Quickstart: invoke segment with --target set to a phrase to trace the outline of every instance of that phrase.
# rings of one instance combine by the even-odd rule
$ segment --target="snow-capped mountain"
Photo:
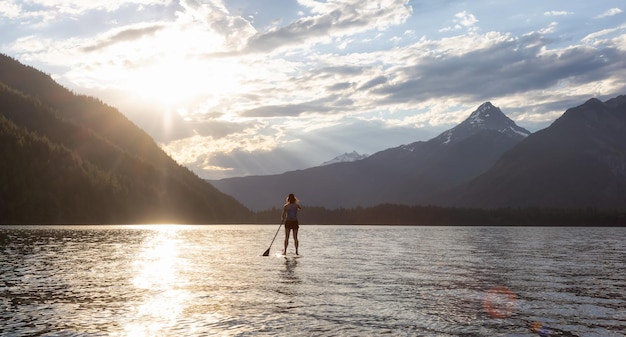
[[[491,102],[486,102],[481,105],[465,120],[461,123],[453,128],[444,132],[431,141],[442,144],[452,144],[463,140],[483,130],[494,130],[516,139],[520,140],[530,135],[529,131],[515,124],[516,123],[502,113],[500,109],[492,105]]]
[[[359,154],[358,152],[354,151],[350,153],[347,152],[336,157],[330,160],[323,163],[322,165],[327,165],[336,163],[347,162],[352,162],[363,159],[367,158],[369,156],[366,154]]]

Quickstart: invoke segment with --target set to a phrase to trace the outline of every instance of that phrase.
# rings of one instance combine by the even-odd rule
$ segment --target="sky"
[[[273,174],[316,166],[346,152],[370,153],[431,138],[463,121],[482,103],[490,101],[521,126],[533,132],[545,128],[568,109],[593,98],[604,100],[626,93],[626,3],[619,1],[478,0],[474,1],[435,0],[423,1],[389,0],[293,0],[1,0],[0,5],[0,52],[51,75],[56,81],[75,92],[96,97],[119,110],[150,135],[175,160],[206,179]]]

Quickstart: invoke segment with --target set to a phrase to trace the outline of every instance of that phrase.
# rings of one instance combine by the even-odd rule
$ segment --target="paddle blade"
[[[263,254],[262,256],[269,256],[270,250],[270,248],[268,248]]]

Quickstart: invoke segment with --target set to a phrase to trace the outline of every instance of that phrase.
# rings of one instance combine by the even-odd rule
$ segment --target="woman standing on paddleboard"
[[[282,253],[284,255],[286,254],[289,240],[290,231],[293,231],[294,242],[295,246],[296,255],[298,255],[298,233],[299,225],[297,215],[298,211],[301,207],[298,202],[298,200],[293,193],[288,195],[281,216],[281,222],[284,222],[285,226],[285,232],[284,249]]]

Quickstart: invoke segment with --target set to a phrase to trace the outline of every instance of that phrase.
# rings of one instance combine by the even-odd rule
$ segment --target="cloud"
[[[463,29],[467,29],[471,31],[475,31],[475,26],[478,20],[473,14],[463,11],[455,14],[453,21],[455,23],[454,26],[450,26],[443,28],[438,31],[443,32],[457,31]]]
[[[267,117],[290,116],[298,116],[302,114],[324,114],[339,109],[340,111],[347,106],[351,105],[352,101],[345,99],[338,95],[330,95],[315,100],[298,103],[281,105],[267,106],[263,106],[245,111],[243,111],[240,115],[244,117]]]
[[[43,22],[55,18],[46,29],[29,25],[16,26],[2,46],[20,59],[51,67],[54,77],[78,92],[96,92],[156,138],[175,159],[205,176],[267,173],[316,165],[345,152],[372,153],[383,148],[422,139],[459,122],[481,103],[491,100],[527,124],[539,125],[557,117],[560,112],[591,97],[626,92],[626,54],[624,26],[610,25],[612,20],[576,22],[576,30],[566,18],[550,24],[550,17],[572,16],[572,11],[550,11],[535,5],[542,27],[529,20],[513,29],[499,21],[515,11],[492,17],[482,6],[437,6],[399,0],[364,1],[356,0],[334,1],[301,0],[288,4],[288,11],[273,3],[271,12],[256,13],[267,5],[255,1],[245,4],[246,8],[233,8],[239,4],[217,0],[109,1],[33,0],[27,11],[16,2],[10,0],[0,3],[0,13],[14,22]],[[447,22],[448,27],[437,31],[437,22]],[[604,15],[619,15],[622,10],[614,9]],[[412,5],[425,12],[414,16]],[[574,5],[578,16],[587,15]]]
[[[596,32],[591,33],[585,36],[581,41],[585,43],[593,44],[600,43],[607,43],[607,40],[600,40],[601,37],[605,37],[605,38],[610,35],[626,29],[626,24],[623,24],[617,27],[604,29]],[[621,44],[617,43],[618,47]]]
[[[623,11],[619,8],[612,8],[607,11],[599,15],[594,17],[594,19],[600,19],[617,15],[617,14],[621,14]]]
[[[353,83],[349,82],[340,82],[338,83],[334,83],[327,87],[327,90],[331,92],[338,91],[342,91],[353,87]]]
[[[228,53],[241,49],[246,44],[248,39],[257,32],[248,20],[238,15],[234,15],[230,13],[222,1],[217,0],[213,0],[203,3],[193,0],[184,0],[180,2],[184,10],[177,13],[179,23],[185,25],[203,26],[208,30],[222,37],[222,48],[216,50],[219,52]]]
[[[99,12],[111,13],[134,6],[137,11],[150,7],[159,7],[171,5],[172,0],[92,0],[88,1],[70,0],[32,0],[26,1],[4,0],[0,2],[0,17],[7,19],[16,21],[31,28],[56,27],[68,22],[75,22],[86,16],[92,15]],[[89,24],[99,25],[98,20]],[[79,29],[84,30],[84,25]]]
[[[308,1],[299,1],[303,5],[308,7],[317,15],[303,17],[286,26],[259,33],[248,40],[246,50],[252,52],[270,52],[280,48],[289,47],[305,48],[311,44],[320,43],[328,43],[332,41],[332,37],[339,37],[376,29],[383,30],[392,25],[396,25],[405,21],[411,13],[411,8],[407,4],[407,0],[386,0],[376,3],[353,0],[349,1],[320,3],[322,2]]]
[[[30,7],[25,8],[21,2],[14,0],[3,0],[0,4],[0,23],[3,21],[16,22],[29,28],[39,28],[45,26],[54,21],[59,19],[60,15],[59,11],[50,11],[43,7],[35,5],[36,10]]]
[[[79,15],[88,11],[99,10],[103,10],[108,12],[112,12],[119,9],[124,6],[132,5],[151,6],[164,6],[170,3],[170,0],[98,0],[82,1],[60,0],[30,0],[29,3],[36,8],[40,7],[53,10],[63,14]]]
[[[152,24],[144,25],[142,24],[136,27],[125,27],[117,32],[113,32],[112,35],[102,38],[93,44],[80,48],[85,52],[93,52],[113,45],[118,43],[129,42],[140,39],[145,36],[154,36],[158,32],[166,28],[166,25],[162,24]]]
[[[554,41],[539,33],[529,34],[519,37],[514,37],[498,34],[487,33],[483,35],[466,35],[446,40],[422,42],[414,45],[410,50],[421,51],[421,56],[416,56],[413,62],[391,68],[389,74],[391,79],[385,86],[375,88],[372,93],[379,96],[379,103],[385,105],[404,104],[408,102],[422,102],[436,98],[455,96],[478,101],[524,92],[539,90],[548,90],[565,81],[573,86],[606,78],[619,77],[626,67],[626,54],[610,44],[594,48],[582,45],[569,47],[562,49],[548,49],[548,44]],[[462,51],[447,52],[454,46],[463,46]],[[430,49],[432,53],[423,53],[424,49]]]
[[[359,90],[367,90],[380,85],[388,82],[388,80],[387,76],[382,75],[374,78],[370,80],[365,83],[360,87],[359,86]]]
[[[573,12],[563,11],[546,11],[548,12],[544,12],[544,16],[566,16],[575,14]]]
[[[22,14],[22,6],[16,3],[12,0],[7,0],[0,3],[0,17],[11,19],[19,18]]]

